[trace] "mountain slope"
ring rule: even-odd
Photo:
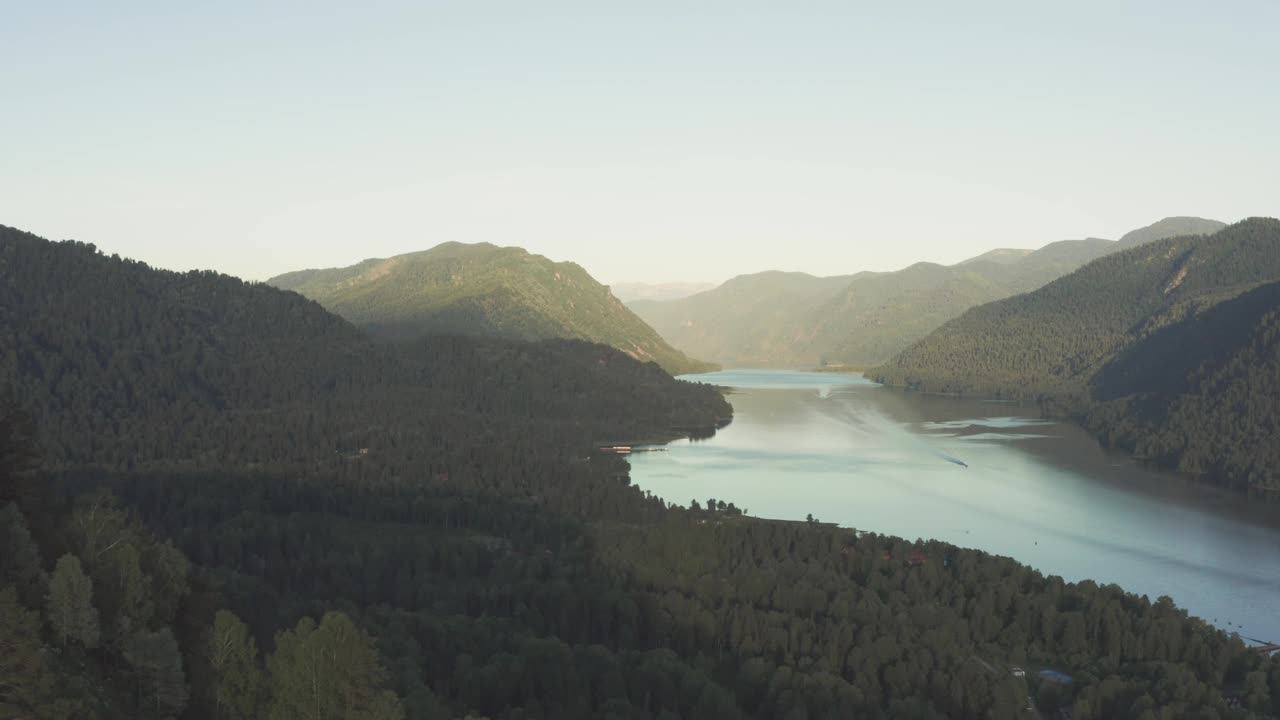
[[[724,402],[607,347],[566,341],[536,343],[445,336],[402,345],[377,344],[353,326],[299,295],[209,272],[174,273],[154,270],[139,262],[103,257],[91,244],[55,243],[0,225],[0,336],[8,339],[0,356],[0,384],[12,384],[18,402],[36,417],[48,459],[68,465],[221,467],[227,456],[256,467],[304,465],[332,458],[337,449],[380,444],[403,452],[408,441],[424,454],[466,427],[483,438],[501,426],[527,427],[520,437],[576,435],[583,441],[653,434],[654,425],[706,425],[686,399],[696,397],[726,415]]]
[[[674,302],[634,302],[629,305],[673,345],[689,353],[731,366],[812,366],[816,364],[867,367],[882,363],[968,308],[1035,289],[1121,247],[1116,241],[1089,238],[1055,242],[1035,250],[997,249],[949,267],[924,262],[893,272],[819,278],[799,273],[765,273],[735,278],[719,288]],[[1215,230],[1222,223],[1194,218],[1169,218],[1126,235],[1128,245],[1137,245],[1185,228]]]
[[[919,263],[899,271],[855,278],[841,293],[812,312],[806,323],[811,329],[808,342],[799,348],[811,357],[819,357],[824,365],[833,363],[861,367],[881,361],[899,351],[914,339],[921,337],[969,307],[1006,296],[1008,292],[1003,265],[980,262],[956,267],[947,267],[930,263]]]
[[[818,361],[808,350],[811,341],[810,318],[815,311],[847,285],[854,276],[817,277],[804,273],[770,271],[735,277],[715,289],[671,302],[637,301],[628,305],[673,345],[697,357],[712,358],[725,366],[788,366],[811,365]]]
[[[1092,395],[1097,402],[1081,415],[1082,423],[1106,442],[1163,465],[1206,476],[1237,489],[1264,488],[1271,492],[1280,492],[1280,415],[1275,411],[1280,404],[1280,282],[1272,282],[1163,326],[1139,339],[1092,378]]]
[[[580,267],[572,263],[556,263],[518,248],[479,244],[446,243],[430,250],[383,259],[371,259],[346,268],[296,271],[269,279],[268,284],[304,295],[378,337],[403,340],[430,334],[459,334],[530,340],[557,338],[579,339],[611,345],[638,359],[656,362],[673,374],[710,370],[713,366],[693,360],[673,348]]]
[[[1270,283],[1280,279],[1280,220],[1253,217],[1208,236],[1185,236],[1154,242],[1098,260],[1034,292],[974,308],[868,374],[877,381],[929,391],[983,394],[1017,398],[1039,398],[1061,412],[1077,416],[1105,439],[1172,466],[1213,473],[1218,481],[1271,483],[1273,414],[1264,408],[1280,407],[1280,389],[1274,360],[1277,291]]]
[[[1157,321],[1156,313],[1186,311],[1186,302],[1211,302],[1221,294],[1238,294],[1252,285],[1280,276],[1280,241],[1275,220],[1252,218],[1210,236],[1190,236],[1167,239],[1103,258],[1034,292],[977,307],[945,325],[880,368],[874,373],[888,381],[940,392],[982,392],[1026,396],[1042,393],[1081,392],[1090,376],[1133,339],[1130,332],[1143,320]]]
[[[1118,249],[1116,242],[1099,238],[1085,238],[1087,239],[1057,241],[1041,247],[1016,262],[1009,265],[1002,278],[1007,287],[1015,294],[1033,290],[1075,270],[1094,260]]]

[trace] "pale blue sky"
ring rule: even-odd
[[[1231,221],[1280,211],[1280,2],[484,2],[0,2],[0,221],[55,239],[74,238],[166,268],[213,268],[255,280],[296,268],[340,265],[429,247],[447,240],[520,245],[558,260],[576,260],[604,282],[712,280],[768,268],[823,274],[897,268],[918,260],[953,262],[997,246],[1033,247],[1064,237],[1116,236],[1170,214],[1194,214]]]

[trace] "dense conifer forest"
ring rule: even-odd
[[[662,369],[598,344],[435,337],[404,345],[381,345],[301,296],[211,273],[173,273],[5,228],[0,230],[0,376],[9,386],[0,424],[0,718],[787,718],[1020,718],[1033,703],[1047,715],[1065,708],[1076,718],[1256,718],[1280,712],[1280,665],[1174,606],[1087,582],[1072,584],[986,553],[812,523],[747,518],[725,497],[678,506],[631,486],[624,459],[592,451],[597,444],[712,432],[732,411],[716,389],[672,380]],[[1043,679],[1040,669],[1069,674],[1070,681]]]
[[[982,394],[1040,402],[1049,413],[1075,417],[1107,442],[1165,466],[1195,473],[1214,483],[1274,497],[1277,486],[1276,407],[1280,406],[1280,367],[1277,363],[1276,328],[1280,299],[1273,282],[1280,280],[1280,220],[1254,217],[1208,236],[1185,236],[1147,244],[1095,262],[1035,292],[976,308],[941,328],[868,376],[880,381],[924,391]]]

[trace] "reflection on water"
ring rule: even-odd
[[[733,387],[734,422],[709,440],[672,442],[669,452],[631,455],[633,481],[675,503],[711,497],[729,500],[762,517],[801,519],[810,513],[822,520],[909,538],[936,538],[1018,559],[1044,572],[1073,580],[1089,578],[1154,597],[1167,594],[1182,606],[1230,631],[1280,641],[1280,530],[1274,518],[1231,498],[1186,482],[1176,476],[1146,470],[1123,457],[1106,451],[1075,426],[1020,415],[1018,406],[966,399],[910,394],[880,387],[855,376],[779,371],[728,371],[689,378]]]

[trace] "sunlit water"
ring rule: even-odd
[[[710,440],[672,442],[668,451],[631,455],[632,479],[642,488],[680,504],[716,498],[730,501],[761,518],[803,519],[807,514],[845,526],[910,538],[934,538],[1010,557],[1068,580],[1092,579],[1154,598],[1168,594],[1179,605],[1229,631],[1273,641],[1280,640],[1280,522],[1236,499],[1206,490],[1174,475],[1147,470],[1118,454],[1103,451],[1093,439],[1073,425],[1036,419],[1031,409],[983,401],[910,394],[874,385],[856,376],[780,371],[728,371],[685,378],[733,387],[734,422]]]

